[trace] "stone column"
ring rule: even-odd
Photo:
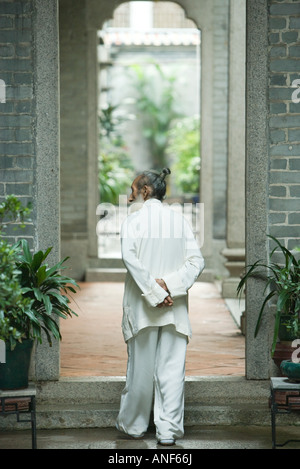
[[[268,137],[266,129],[268,129],[268,0],[247,0],[247,84],[246,88],[247,96],[246,117],[247,121],[246,134],[246,265],[251,264],[260,259],[267,264],[267,246],[266,235],[268,228],[268,170],[269,166],[268,147]],[[253,279],[247,283],[246,306],[246,378],[251,379],[269,379],[269,371],[270,349],[269,347],[270,320],[263,320],[258,336],[254,339],[254,334],[257,318],[264,296],[265,283],[257,279]]]
[[[60,161],[59,138],[59,55],[58,32],[58,6],[56,0],[35,0],[35,8],[34,27],[33,32],[35,49],[34,66],[34,92],[37,116],[35,130],[36,159],[35,182],[35,199],[37,238],[35,248],[43,250],[53,246],[49,259],[49,265],[55,265],[60,259],[60,182],[59,173]],[[59,342],[55,341],[50,349],[45,337],[43,343],[37,346],[35,358],[35,379],[40,380],[53,380],[59,378]]]
[[[245,264],[245,53],[246,55],[245,42],[246,14],[244,0],[231,0],[230,7],[229,81],[228,139],[227,207],[227,247],[221,252],[227,260],[225,266],[229,272],[229,277],[224,280],[222,286],[222,294],[224,298],[236,298],[236,288]]]

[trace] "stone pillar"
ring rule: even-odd
[[[246,265],[252,264],[259,259],[267,264],[267,248],[266,235],[268,228],[268,169],[269,165],[268,150],[268,138],[266,129],[268,129],[268,18],[268,0],[247,0],[247,71],[246,90],[247,94],[246,111],[246,120],[247,124],[246,131]],[[252,279],[247,283],[246,306],[246,378],[251,379],[269,379],[270,341],[269,337],[270,331],[270,318],[262,322],[258,336],[254,339],[254,334],[257,318],[264,296],[265,283],[256,279]]]
[[[34,26],[33,33],[35,50],[34,65],[34,93],[36,105],[35,143],[36,149],[35,182],[35,200],[37,236],[34,248],[44,250],[53,246],[49,259],[49,265],[55,265],[60,259],[60,212],[59,208],[60,200],[60,186],[59,169],[60,165],[59,136],[59,59],[58,28],[58,6],[56,0],[35,0],[35,7]],[[59,342],[55,341],[50,349],[45,337],[42,345],[37,346],[35,358],[35,379],[40,380],[53,380],[59,378]]]
[[[230,9],[229,80],[229,99],[228,122],[228,161],[227,184],[227,234],[226,241],[227,247],[221,252],[227,260],[225,266],[229,272],[229,277],[224,279],[222,286],[222,296],[225,298],[236,298],[236,288],[245,265],[245,56],[246,52],[245,43],[246,13],[244,0],[231,0]]]

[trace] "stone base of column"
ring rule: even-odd
[[[229,277],[225,278],[222,283],[222,298],[237,298],[237,287],[245,267],[245,249],[241,248],[226,248],[222,250],[222,254],[227,260],[224,265],[229,272]]]

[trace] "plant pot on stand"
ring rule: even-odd
[[[20,389],[28,387],[28,377],[31,357],[34,341],[29,339],[16,344],[15,349],[11,351],[10,344],[6,341],[6,358],[5,363],[0,363],[0,389],[3,390]]]
[[[278,333],[278,337],[279,341],[277,342],[273,356],[273,359],[278,368],[281,370],[281,363],[286,360],[291,361],[293,353],[297,348],[299,343],[295,342],[299,338],[298,318],[298,314],[289,314],[291,315],[282,314],[280,318],[279,328]]]

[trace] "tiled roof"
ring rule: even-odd
[[[175,45],[188,46],[193,45],[195,46],[200,44],[200,35],[198,30],[194,29],[166,29],[160,28],[141,31],[129,29],[130,28],[107,28],[107,29],[100,32],[100,33],[105,45],[120,45],[137,46],[141,45],[162,46],[171,46]]]

